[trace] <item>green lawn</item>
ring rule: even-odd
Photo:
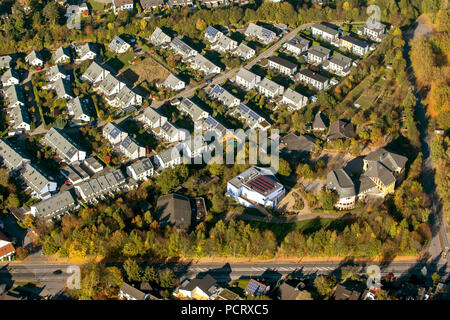
[[[245,295],[245,290],[247,286],[250,281],[250,279],[240,279],[232,282],[229,288],[230,290],[239,295],[242,297],[246,296]]]
[[[103,12],[105,4],[98,2],[94,0],[88,0],[87,2],[89,3],[93,11],[98,12]]]

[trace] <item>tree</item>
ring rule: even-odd
[[[170,269],[166,269],[162,271],[161,271],[159,275],[160,283],[161,288],[165,288],[164,289],[173,287],[175,285],[176,279],[175,275],[173,273]]]
[[[23,220],[23,225],[24,223],[25,227],[31,229],[35,227],[36,223],[36,219],[33,215],[29,214],[26,214]]]
[[[59,9],[57,4],[55,3],[57,2],[48,2],[46,6],[44,7],[43,12],[44,15],[47,20],[52,24],[56,24],[59,20],[60,19],[59,14]]]
[[[297,168],[296,173],[306,179],[312,179],[314,174],[310,166],[311,165],[305,164],[303,165],[299,164]]]
[[[136,261],[129,258],[124,262],[123,267],[127,275],[129,281],[133,281],[140,282],[142,279],[142,271]]]
[[[322,208],[326,210],[330,210],[334,208],[334,204],[336,203],[336,195],[330,190],[323,190],[319,192],[318,198],[319,202]]]
[[[322,296],[326,296],[329,294],[336,284],[336,280],[335,276],[330,274],[331,275],[323,276],[318,276],[314,281],[314,286],[319,294]]]
[[[199,18],[198,18],[196,22],[196,29],[200,31],[204,31],[206,29],[207,25],[205,21],[203,19]]]
[[[210,174],[218,176],[221,176],[223,173],[224,169],[224,165],[222,164],[216,163],[214,162],[208,166],[208,171],[209,169]]]
[[[432,278],[433,286],[435,286],[439,283],[441,278],[440,277],[438,273],[436,271],[434,274],[433,272]]]
[[[142,281],[147,282],[151,282],[158,283],[159,281],[158,273],[157,272],[154,267],[147,266],[142,277]]]
[[[306,290],[301,290],[298,295],[297,294],[296,300],[313,300],[312,296],[310,292]]]
[[[107,272],[106,283],[110,286],[118,288],[123,284],[123,279],[122,274],[118,268],[114,266],[112,267],[105,268]]]
[[[291,174],[292,170],[289,163],[285,160],[281,158],[279,160],[279,166],[278,173],[283,176],[288,176]]]

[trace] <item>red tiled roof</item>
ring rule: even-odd
[[[13,253],[16,251],[11,243],[7,243],[7,244],[1,247],[0,248],[0,258],[1,258],[11,253]]]

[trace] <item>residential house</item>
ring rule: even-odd
[[[307,40],[299,36],[296,36],[290,40],[285,42],[283,46],[287,51],[299,57],[302,53],[307,51],[309,46],[309,40]]]
[[[280,140],[280,148],[281,154],[285,156],[285,158],[297,161],[304,155],[308,153],[314,152],[316,149],[316,139],[312,137],[305,135],[296,135],[293,131],[284,136]]]
[[[264,295],[269,291],[269,287],[264,284],[253,279],[251,279],[248,284],[245,290],[245,292],[248,296],[249,294],[256,297],[259,296]]]
[[[84,98],[76,97],[76,98],[71,100],[67,103],[67,107],[69,115],[72,117],[72,121],[79,122],[77,123],[89,122],[91,118],[89,108],[89,102],[88,98]]]
[[[146,180],[154,174],[154,168],[149,158],[145,158],[140,160],[139,160],[127,166],[126,171],[127,175],[137,181],[144,181]]]
[[[4,56],[0,56],[0,69],[6,69],[11,68],[14,60],[12,55],[2,55]]]
[[[0,231],[0,261],[11,261],[15,253],[15,249],[13,245],[2,231]]]
[[[199,53],[197,51],[188,45],[182,40],[178,37],[175,37],[170,43],[169,45],[172,50],[177,54],[181,55],[183,59],[186,59],[193,56],[195,56]]]
[[[110,73],[109,71],[98,64],[97,62],[93,61],[83,74],[81,77],[82,80],[90,82],[91,84],[95,84],[99,83],[105,79]]]
[[[61,47],[57,49],[54,54],[54,63],[57,64],[70,63],[71,59],[71,54],[68,48],[62,47]]]
[[[156,164],[157,165],[164,169],[170,167],[177,165],[182,163],[182,158],[180,154],[181,145],[178,145],[173,147],[165,149],[156,155],[155,155],[154,159]]]
[[[68,137],[59,130],[53,127],[44,135],[43,142],[47,145],[54,149],[60,158],[68,163],[72,163],[76,161],[80,161],[84,160],[86,156],[86,152],[82,150]]]
[[[264,44],[267,45],[274,41],[277,38],[276,33],[261,26],[259,26],[253,23],[250,23],[247,28],[245,32],[245,36],[248,37],[253,37],[257,39]]]
[[[178,287],[174,293],[175,296],[181,298],[185,298],[197,300],[209,300],[218,293],[219,287],[217,282],[211,275],[207,274],[202,278],[195,278],[191,280],[187,279],[183,281],[180,287]]]
[[[296,300],[299,295],[301,291],[299,287],[303,283],[301,282],[297,285],[292,285],[288,282],[290,281],[284,281],[278,288],[278,296],[279,300]]]
[[[167,225],[174,226],[178,228],[189,228],[192,223],[192,212],[190,202],[188,198],[181,195],[172,193],[172,194],[165,195],[158,198],[157,203],[157,212],[156,214],[158,223],[163,227]]]
[[[74,95],[71,88],[70,82],[61,78],[60,78],[55,81],[54,86],[55,92],[56,90],[56,95],[58,99],[64,99],[69,100],[74,98]]]
[[[266,206],[271,208],[275,208],[285,193],[285,188],[277,179],[269,169],[253,166],[227,182],[227,196],[232,198],[239,202],[242,205],[248,207],[254,207],[258,205]]]
[[[323,90],[327,88],[329,84],[329,80],[328,78],[318,74],[308,69],[304,69],[299,71],[296,75],[295,80],[297,81],[301,81],[307,84],[311,84],[315,89],[319,90]]]
[[[30,207],[32,215],[39,219],[43,219],[47,220],[51,219],[55,217],[59,217],[73,210],[78,206],[75,199],[70,191],[64,191],[57,194],[48,199],[42,201]]]
[[[13,85],[8,88],[7,88],[5,92],[6,100],[8,104],[8,108],[12,108],[25,105],[25,99],[24,97],[22,88],[18,85]]]
[[[358,197],[364,198],[368,194],[384,196],[394,192],[396,182],[404,178],[405,166],[408,160],[406,157],[388,151],[384,148],[379,148],[366,156],[363,160],[363,173],[360,178],[360,189],[359,187]]]
[[[334,40],[338,39],[339,35],[339,31],[333,28],[328,25],[330,24],[326,25],[323,23],[316,23],[311,26],[311,31],[313,36],[315,37],[319,37],[324,40],[328,42],[332,42]]]
[[[187,159],[187,163],[201,164],[203,157],[203,153],[208,150],[208,146],[205,141],[203,135],[197,135],[193,136],[189,136],[189,138],[181,143],[183,154]]]
[[[183,98],[180,103],[177,107],[177,109],[189,115],[194,122],[201,121],[199,120],[206,119],[209,115],[209,113],[204,110],[188,98]]]
[[[10,122],[15,130],[22,131],[29,131],[31,128],[31,120],[26,107],[23,105],[19,105],[19,106],[11,108],[8,112],[8,113],[10,117]]]
[[[115,14],[118,14],[120,11],[125,10],[133,10],[134,8],[134,0],[112,0],[112,7]]]
[[[328,60],[324,63],[323,68],[338,75],[343,76],[349,75],[348,74],[350,73],[350,69],[352,65],[352,59],[345,56],[341,54],[338,53],[334,55]]]
[[[289,105],[288,106],[288,110],[292,111],[293,110],[298,110],[304,107],[308,102],[308,98],[290,88],[287,88],[283,95],[281,102],[283,104]]]
[[[30,163],[30,159],[24,157],[20,151],[16,147],[12,145],[5,139],[0,139],[0,159],[3,165],[11,171],[15,171],[19,170],[25,166],[25,164]]]
[[[213,99],[220,101],[223,105],[229,109],[234,107],[240,104],[240,99],[239,99],[235,97],[230,93],[222,87],[219,85],[214,85],[214,86],[210,92],[209,91],[209,96]]]
[[[327,137],[327,140],[343,139],[355,137],[354,126],[349,122],[342,120],[338,120],[331,123],[329,133]]]
[[[44,65],[44,61],[41,54],[38,52],[34,50],[32,52],[25,57],[25,61],[30,65],[32,66],[41,67]]]
[[[98,160],[93,157],[88,157],[90,158],[86,158],[83,162],[83,165],[88,169],[94,174],[102,171],[103,170],[103,166]]]
[[[126,86],[121,87],[118,92],[110,96],[105,97],[105,99],[110,105],[124,109],[134,106],[138,106],[142,105],[143,97],[135,92],[131,89]],[[121,81],[120,84],[122,84]]]
[[[149,295],[134,287],[125,282],[123,282],[121,287],[120,290],[119,296],[121,300],[150,300]]]
[[[162,126],[167,120],[167,118],[161,115],[154,109],[150,107],[149,107],[144,110],[142,116],[138,119],[143,122],[147,125],[152,129],[158,128]]]
[[[371,24],[367,23],[361,28],[357,31],[359,35],[363,35],[368,37],[372,40],[377,42],[381,42],[383,39],[385,35],[386,25],[383,24],[379,22],[375,23]]]
[[[257,86],[261,80],[261,77],[242,67],[238,72],[236,76],[235,80],[237,84],[243,87],[248,91],[257,87]]]
[[[326,120],[321,111],[318,111],[315,116],[312,126],[313,131],[324,131],[327,129]]]
[[[313,63],[318,63],[318,64],[322,63],[329,58],[331,51],[331,50],[319,45],[315,45],[308,50],[307,57],[308,62]]]
[[[18,73],[15,69],[7,69],[7,71],[1,76],[1,80],[3,85],[3,87],[8,87],[14,85],[18,85],[20,82],[20,77]]]
[[[127,182],[126,178],[120,170],[116,170],[99,176],[95,178],[92,178],[75,186],[75,192],[83,201],[91,203],[96,202],[98,198],[103,198],[107,195],[122,191],[127,187]]]
[[[219,288],[216,294],[212,295],[210,298],[210,300],[242,300],[240,296],[237,294],[226,288]]]
[[[288,76],[292,76],[297,70],[297,65],[287,60],[277,56],[272,56],[268,58],[268,64],[269,68],[276,70],[281,73]]]
[[[129,134],[121,130],[112,122],[107,122],[103,127],[103,136],[113,145],[119,144],[122,140],[123,141],[128,135]]]
[[[202,121],[197,124],[195,123],[196,128],[201,129],[201,131],[205,132],[205,138],[210,139],[214,137],[216,141],[220,141],[221,142],[232,139],[234,138],[234,134],[228,129],[211,116],[210,116],[203,121]]]
[[[160,88],[168,88],[172,90],[173,91],[180,91],[184,89],[185,87],[185,82],[179,79],[171,73],[170,73],[168,77],[162,82],[157,84],[157,87]]]
[[[335,204],[335,208],[342,210],[346,210],[353,209],[355,205],[356,201],[356,195],[355,184],[347,173],[344,169],[336,169],[338,170],[333,170],[328,173],[326,183],[326,188],[333,191],[337,193],[338,199]]]
[[[78,46],[76,49],[76,52],[78,56],[78,61],[81,61],[92,60],[96,58],[98,53],[98,49],[97,49],[96,45],[90,42],[88,42]]]
[[[360,300],[361,292],[360,292],[356,290],[347,289],[344,285],[340,284],[338,284],[334,290],[332,298],[335,300]]]
[[[171,42],[171,40],[172,40],[170,36],[162,31],[163,30],[158,27],[156,27],[150,38],[151,43],[156,46],[160,46],[165,45]]]
[[[162,0],[140,0],[140,4],[144,12],[149,12],[153,10],[164,6],[164,1]]]
[[[104,79],[99,83],[98,90],[102,93],[107,97],[112,96],[119,93],[125,86],[125,83],[124,83],[120,81],[111,74],[109,72]]]
[[[263,78],[262,81],[258,83],[258,89],[260,93],[269,98],[272,98],[276,96],[281,95],[284,93],[284,87],[267,78]]]
[[[167,4],[169,7],[184,6],[192,6],[193,4],[193,0],[167,0]]]
[[[155,130],[156,134],[169,142],[173,142],[180,141],[184,140],[186,137],[186,130],[178,128],[168,121],[166,121],[160,126],[159,131]]]
[[[255,56],[256,52],[256,51],[245,44],[244,43],[240,43],[233,53],[233,54],[239,56],[243,61],[248,60]]]
[[[146,151],[145,147],[140,146],[134,139],[129,136],[128,136],[120,143],[119,147],[121,151],[125,154],[125,156],[132,160],[134,160],[145,156],[146,155]]]
[[[347,35],[341,38],[341,47],[343,47],[352,52],[358,55],[363,56],[367,53],[369,49],[369,45],[368,43],[364,41]]]
[[[198,70],[202,72],[205,76],[208,76],[218,74],[221,72],[221,68],[217,66],[202,55],[198,54],[192,57],[191,57],[186,60],[190,63],[190,67],[194,69],[194,70]]]
[[[43,199],[51,198],[51,194],[56,192],[57,184],[56,182],[52,181],[45,177],[43,173],[33,165],[27,162],[23,168],[22,167],[21,174],[21,178],[31,192],[31,196]]]
[[[51,67],[50,67],[48,71],[46,73],[47,80],[50,82],[54,82],[58,80],[59,79],[69,79],[69,77],[66,73],[63,67],[59,65],[55,65]]]
[[[241,119],[243,119],[249,128],[252,129],[268,130],[270,127],[270,123],[254,111],[249,108],[249,107],[242,103],[230,114],[235,115]]]
[[[205,39],[211,43],[213,43],[220,39],[220,38],[224,36],[224,35],[222,32],[211,26],[208,26],[205,31],[204,36]]]
[[[228,51],[232,51],[236,49],[238,45],[238,43],[230,38],[226,36],[221,36],[212,46],[211,44],[211,49],[214,50],[215,50],[221,53],[224,53]]]
[[[122,54],[128,51],[131,47],[128,43],[118,36],[114,36],[113,40],[111,42],[108,46],[109,51],[113,52],[117,54]]]

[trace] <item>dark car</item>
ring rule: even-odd
[[[52,273],[56,275],[62,274],[62,270],[58,269],[59,270],[56,270]]]

